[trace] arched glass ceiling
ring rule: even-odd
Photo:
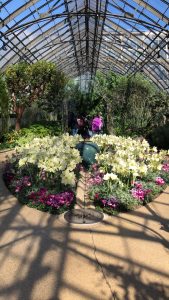
[[[73,77],[87,78],[87,81],[94,76],[97,69],[105,73],[109,70],[122,74],[134,74],[139,71],[143,72],[147,75],[161,88],[168,89],[169,85],[169,0],[163,0],[67,0],[8,0],[0,2],[0,68],[4,71],[8,64],[15,63],[20,60],[25,60],[31,63],[41,59],[56,62],[59,68]]]

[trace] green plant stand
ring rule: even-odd
[[[88,169],[92,164],[96,163],[95,155],[100,152],[98,145],[90,141],[84,141],[77,144],[76,148],[78,149],[83,160],[82,162],[84,166],[84,167]]]

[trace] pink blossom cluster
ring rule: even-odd
[[[30,176],[29,178],[29,176],[25,176],[20,179],[13,182],[15,183],[13,183],[15,186],[15,192],[18,193],[25,187],[31,186]]]
[[[32,202],[34,204],[42,203],[43,204],[58,209],[63,206],[65,206],[69,207],[73,201],[74,199],[74,193],[71,191],[67,191],[56,194],[48,194],[47,189],[43,188],[42,188],[37,192],[31,192],[28,197]]]
[[[143,186],[141,182],[137,181],[135,182],[133,182],[134,187],[137,189],[141,189]]]
[[[139,189],[133,188],[131,191],[133,197],[139,200],[144,201],[145,197],[148,193],[146,192],[148,191],[140,188],[137,188]]]
[[[144,201],[145,197],[150,193],[153,191],[150,189],[144,189],[142,183],[138,182],[135,182],[133,183],[134,187],[131,191],[132,196],[137,199],[143,201]]]
[[[164,185],[165,183],[164,179],[160,177],[156,177],[155,182],[157,185]]]
[[[98,171],[99,167],[97,163],[94,163],[91,168],[92,168],[93,171],[96,172]]]
[[[88,181],[88,184],[91,185],[98,185],[102,183],[103,181],[104,174],[99,171],[96,171],[98,172],[94,172],[96,173],[90,177]]]
[[[162,170],[166,172],[169,172],[169,163],[164,163],[162,167]]]

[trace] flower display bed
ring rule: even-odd
[[[127,211],[149,202],[166,187],[169,182],[169,164],[166,159],[167,151],[162,151],[158,152],[156,148],[150,148],[149,144],[145,140],[141,141],[137,141],[130,138],[119,137],[111,135],[96,135],[91,140],[99,146],[100,151],[96,156],[96,162],[89,171],[88,188],[89,197],[97,209],[110,214],[116,214],[121,211]],[[15,194],[22,203],[35,208],[52,213],[59,214],[74,207],[76,186],[80,174],[79,172],[82,160],[76,146],[81,139],[80,135],[73,137],[66,134],[59,137],[55,137],[35,138],[32,142],[16,148],[16,154],[12,156],[4,171],[4,181],[13,194]]]
[[[121,211],[126,211],[134,209],[140,205],[144,205],[154,199],[158,194],[164,190],[169,181],[169,164],[166,159],[167,151],[162,151],[158,152],[156,148],[151,148],[146,140],[140,141],[129,138],[101,135],[103,136],[96,136],[95,141],[100,147],[100,153],[96,155],[97,164],[92,166],[90,176],[88,183],[89,187],[89,196],[93,201],[97,209],[109,214],[116,214]]]
[[[61,137],[55,137],[35,138],[32,142],[20,147],[16,148],[16,152],[9,161],[5,168],[3,177],[6,184],[11,192],[17,197],[20,202],[29,206],[43,211],[47,211],[54,214],[59,214],[74,207],[75,201],[76,171],[76,166],[82,161],[78,151],[74,148],[79,138],[77,140],[66,135]]]

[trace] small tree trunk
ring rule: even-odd
[[[17,107],[16,110],[16,117],[15,130],[17,131],[21,129],[21,120],[23,115],[24,109],[24,107]]]
[[[65,131],[68,131],[68,103],[66,99],[65,102]]]
[[[9,126],[9,115],[7,114],[2,114],[2,118],[1,116],[2,120],[2,133],[4,134],[8,132]]]
[[[16,119],[15,128],[16,131],[19,131],[21,128],[21,117],[20,119],[17,115]]]
[[[107,102],[107,106],[106,104],[107,112],[107,123],[106,121],[107,125],[107,130],[109,134],[113,134],[114,130],[113,129],[113,111],[111,103],[108,101]]]
[[[65,132],[68,131],[68,104],[66,99],[63,99],[62,106],[62,126],[64,127],[62,127]]]
[[[2,131],[2,135],[3,135],[8,132],[9,122],[9,99],[6,87],[4,80],[0,77],[0,99],[1,115]]]

